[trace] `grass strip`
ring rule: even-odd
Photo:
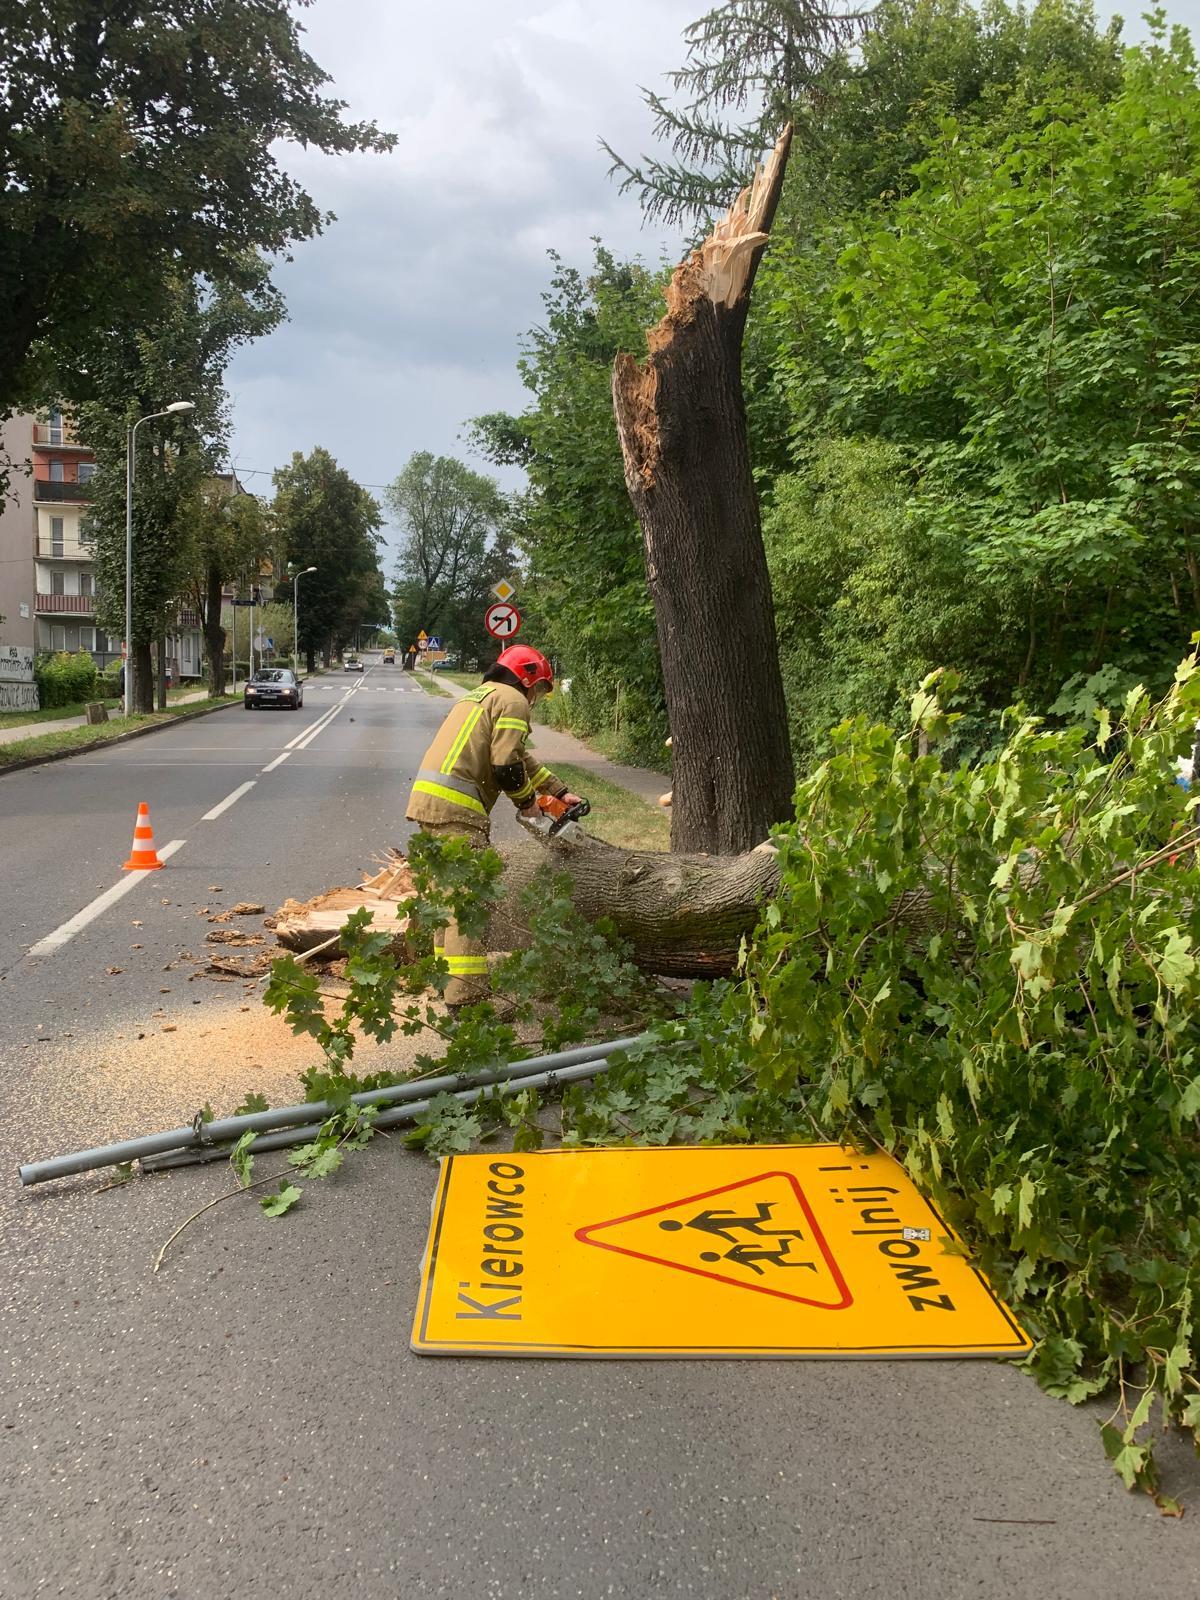
[[[583,768],[556,761],[552,767],[556,776],[574,792],[585,796],[591,804],[591,812],[581,825],[589,835],[615,846],[633,850],[668,851],[670,847],[670,815],[666,810],[650,804],[639,796]]]
[[[77,702],[51,708],[45,708],[38,711],[25,711],[0,713],[0,730],[51,721],[63,720],[86,715],[86,704],[96,702]],[[119,706],[119,699],[103,699],[99,701],[110,709]]]
[[[241,696],[226,696],[191,702],[161,712],[114,718],[105,724],[77,726],[0,745],[0,770],[5,766],[113,741],[130,732],[158,724],[164,724],[208,710],[218,705],[237,703]]]
[[[419,670],[411,674],[417,681],[425,693],[435,696],[447,696],[451,694],[450,689],[437,681],[436,675]]]
[[[121,698],[100,696],[92,699],[39,710],[35,712],[27,711],[0,713],[0,731],[12,728],[85,716],[87,704],[101,703],[111,711],[122,704]],[[171,702],[194,693],[202,686],[198,683],[190,683],[168,690],[168,701]]]

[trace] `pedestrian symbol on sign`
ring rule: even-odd
[[[840,1266],[829,1247],[800,1185],[787,1172],[769,1171],[721,1188],[575,1230],[575,1238],[581,1243],[758,1293],[831,1311],[844,1310],[853,1302]],[[804,1270],[800,1279],[792,1278],[790,1268]]]
[[[733,1210],[706,1209],[685,1222],[674,1219],[661,1220],[657,1226],[664,1232],[678,1232],[687,1227],[716,1237],[733,1247],[725,1251],[705,1250],[700,1252],[699,1260],[712,1263],[724,1260],[762,1277],[765,1269],[757,1263],[769,1263],[783,1268],[802,1267],[815,1272],[817,1268],[813,1259],[792,1258],[792,1244],[804,1242],[805,1232],[798,1228],[770,1228],[764,1225],[770,1220],[776,1201],[759,1201],[755,1207],[756,1216],[737,1216]],[[752,1237],[742,1240],[737,1237],[742,1230]]]

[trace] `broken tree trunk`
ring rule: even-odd
[[[502,893],[486,937],[489,948],[500,951],[523,948],[530,940],[517,905],[520,894],[545,867],[570,876],[574,905],[586,919],[611,919],[640,969],[667,976],[712,978],[733,971],[741,939],[754,931],[763,904],[778,888],[778,870],[773,850],[762,849],[726,858],[625,851],[583,836],[569,841],[516,843],[498,848],[504,862]],[[374,925],[395,927],[397,948],[402,948],[405,925],[394,904],[413,892],[401,858],[395,857],[395,869],[377,874],[355,889],[338,888],[305,903],[288,901],[278,914],[276,934],[280,943],[297,953],[312,949],[335,936],[352,911],[366,905],[375,912]]]
[[[750,849],[791,812],[793,773],[769,579],[750,460],[741,374],[741,350],[752,284],[779,198],[792,134],[789,127],[754,180],[702,246],[677,268],[667,289],[667,314],[648,334],[648,358],[641,364],[629,353],[617,356],[613,374],[613,400],[628,490],[642,530],[648,583],[654,603],[674,758],[673,850],[733,854]]]

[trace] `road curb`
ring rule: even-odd
[[[53,763],[148,736],[176,725],[240,706],[241,700],[232,700],[227,703],[203,708],[190,712],[182,712],[167,721],[132,730],[108,739],[98,739],[58,752],[53,752],[8,763],[0,761],[0,778],[12,773]]]

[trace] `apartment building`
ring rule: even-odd
[[[79,437],[70,418],[55,409],[39,419],[28,415],[13,417],[3,428],[3,447],[14,468],[10,483],[10,498],[0,514],[0,643],[32,645],[38,652],[88,651],[101,669],[122,657],[121,638],[107,635],[96,623],[96,575],[87,535],[95,455]],[[167,660],[176,681],[200,676],[203,661],[199,617],[182,607],[167,637]]]

